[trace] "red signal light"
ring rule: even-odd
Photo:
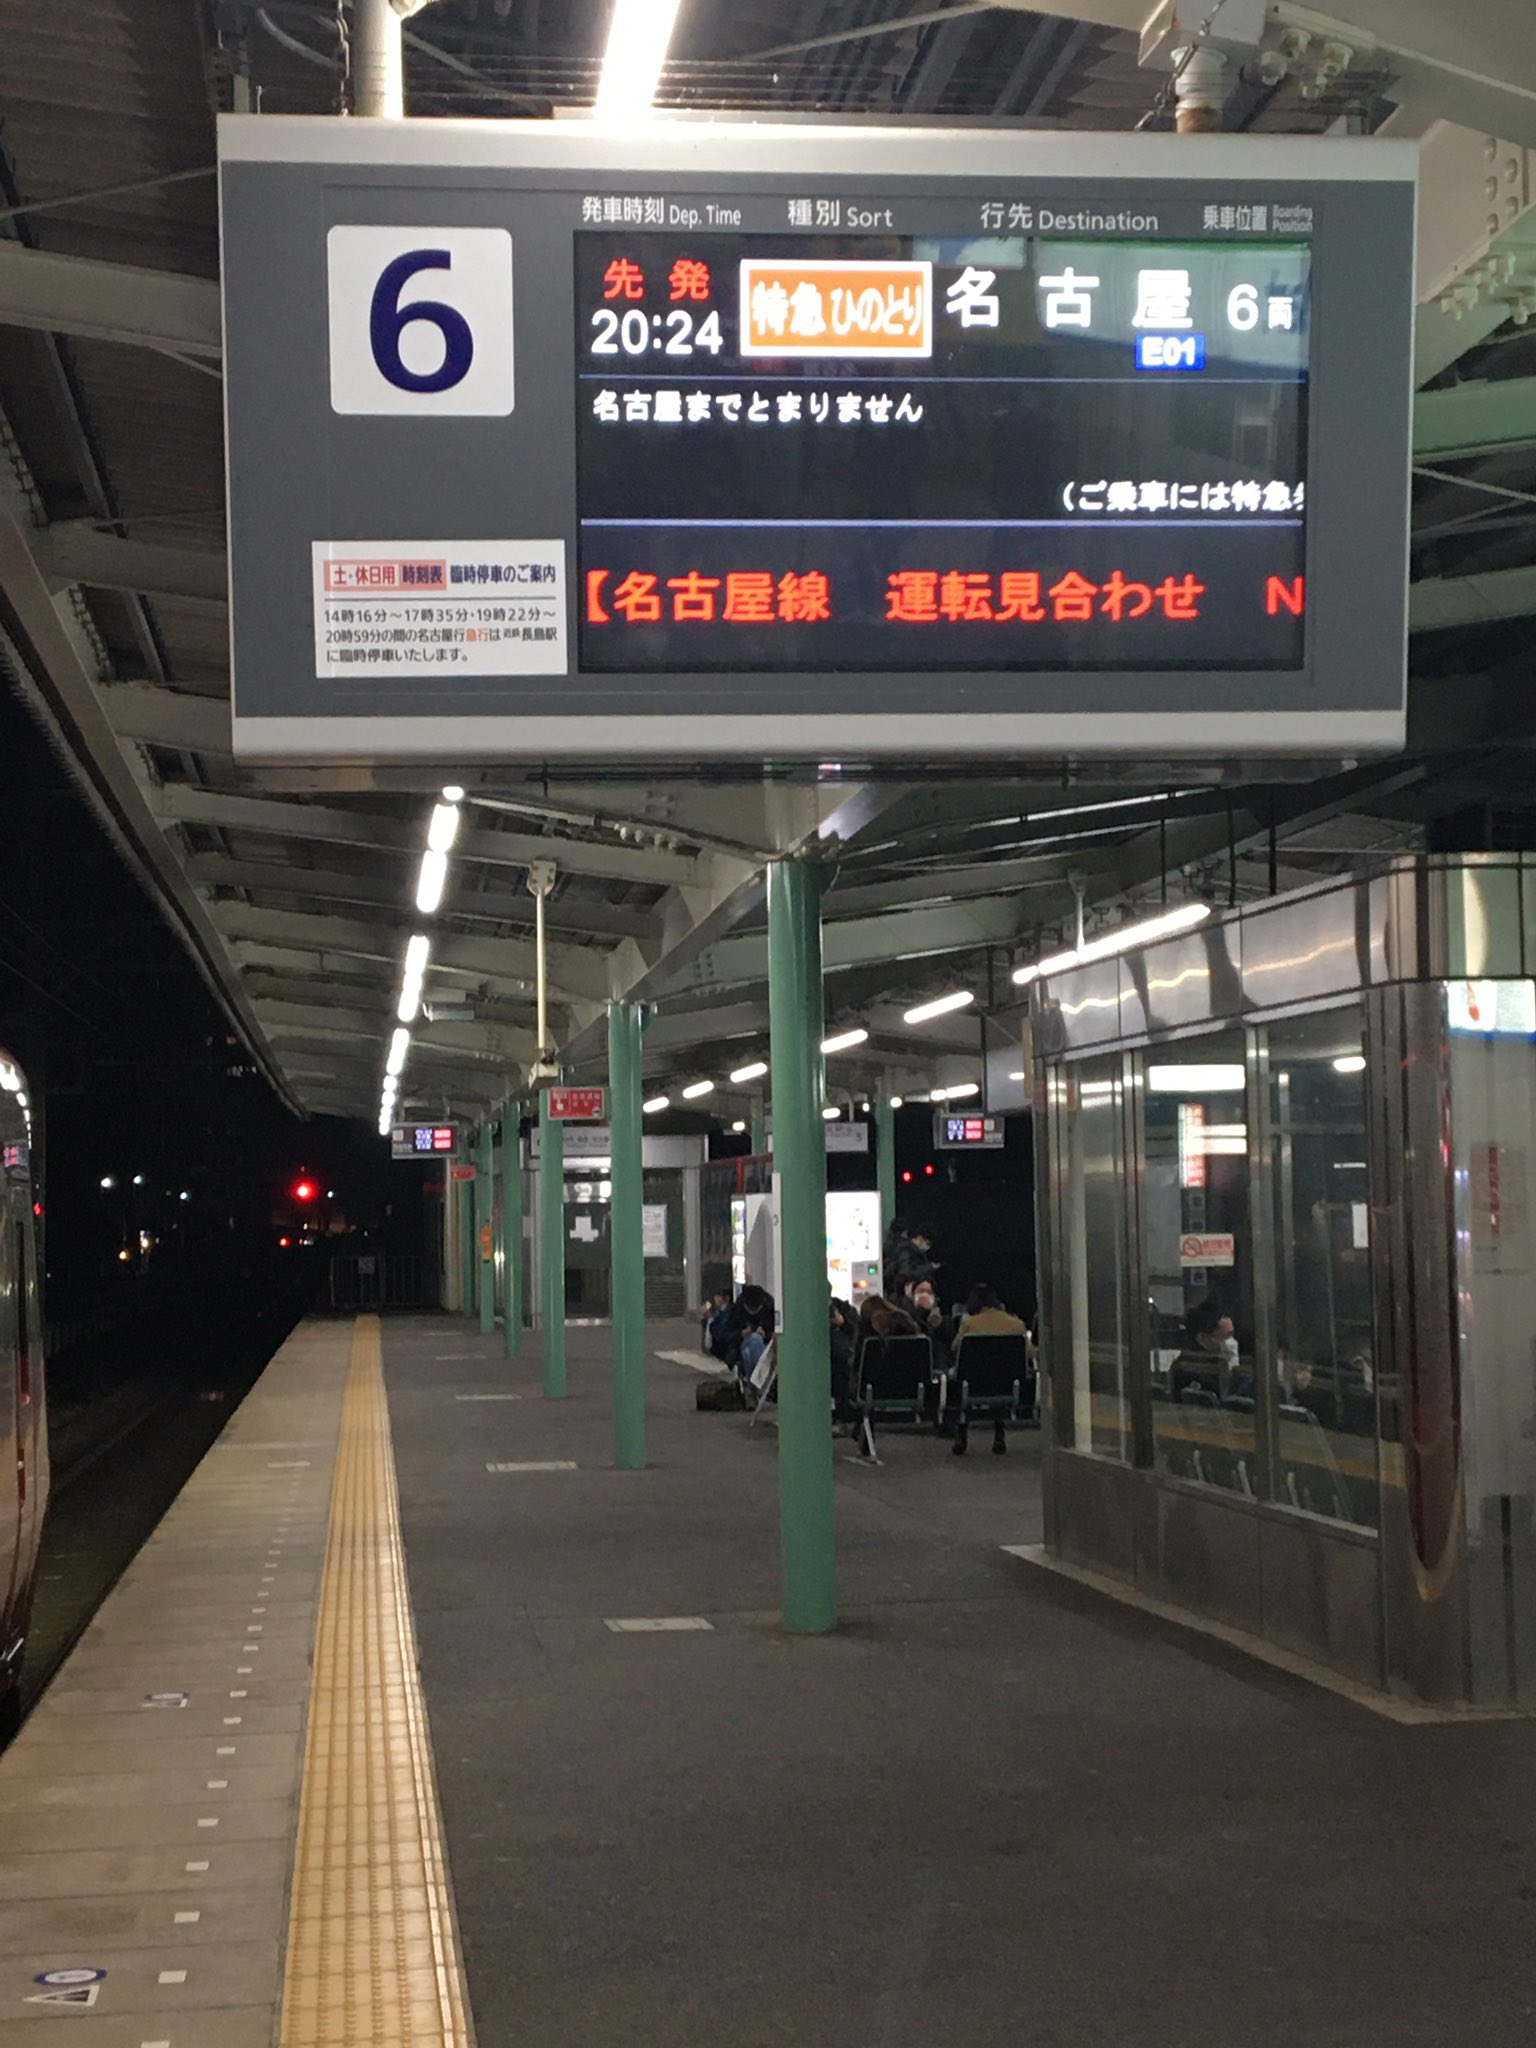
[[[924,1172],[926,1177],[933,1177],[936,1170],[934,1164],[930,1162],[925,1165]]]
[[[903,1169],[901,1173],[901,1179],[903,1183],[911,1183],[913,1179],[913,1175],[911,1169]]]
[[[290,1248],[291,1240],[287,1235],[283,1235],[278,1239],[279,1248]]]
[[[294,1200],[300,1203],[308,1203],[314,1200],[317,1194],[316,1184],[308,1178],[301,1178],[295,1182],[292,1192]]]

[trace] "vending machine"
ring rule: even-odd
[[[826,1258],[828,1279],[833,1295],[857,1308],[867,1296],[881,1293],[882,1224],[880,1195],[877,1191],[830,1191],[826,1198]]]
[[[864,1298],[881,1290],[881,1214],[879,1192],[837,1191],[826,1196],[826,1266],[828,1283],[833,1294],[857,1308]],[[772,1193],[748,1194],[731,1199],[732,1279],[737,1293],[750,1280],[769,1289],[778,1305],[783,1301],[779,1217],[779,1188],[776,1180]]]

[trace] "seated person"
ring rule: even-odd
[[[978,1284],[968,1297],[956,1331],[954,1348],[957,1355],[965,1338],[970,1335],[1017,1334],[1025,1337],[1028,1355],[1033,1355],[1034,1347],[1028,1328],[1024,1321],[1006,1310],[999,1296],[990,1285]]]
[[[725,1328],[732,1304],[731,1290],[726,1287],[716,1288],[710,1298],[700,1308],[702,1349],[706,1352],[719,1358],[724,1356]]]
[[[911,1317],[919,1330],[929,1336],[934,1348],[934,1361],[936,1368],[949,1360],[951,1333],[948,1321],[939,1305],[933,1280],[926,1278],[907,1283],[899,1298],[899,1304]]]
[[[858,1318],[860,1339],[921,1334],[916,1319],[905,1310],[881,1295],[869,1294],[861,1302]]]
[[[775,1333],[775,1306],[772,1296],[757,1283],[748,1281],[731,1307],[724,1326],[724,1361],[745,1379],[749,1379]]]
[[[1181,1401],[1186,1388],[1198,1388],[1220,1398],[1224,1390],[1227,1362],[1226,1343],[1233,1333],[1232,1320],[1208,1297],[1189,1311],[1185,1319],[1186,1342],[1170,1371],[1170,1390],[1174,1401]]]

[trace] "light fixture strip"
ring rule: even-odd
[[[615,0],[594,111],[602,119],[633,118],[647,113],[654,99],[677,18],[680,0]]]
[[[1082,945],[1014,970],[1012,980],[1016,986],[1026,986],[1039,978],[1120,954],[1135,947],[1191,929],[1209,918],[1212,908],[1206,903],[1188,903],[1146,920],[1139,921],[1093,939]]]
[[[974,1000],[974,993],[970,991],[957,991],[950,994],[918,1005],[904,1012],[903,1021],[909,1025],[915,1025],[969,1006]]]
[[[823,1055],[828,1055],[853,1048],[866,1042],[870,1034],[866,1028],[858,1027],[828,1037],[821,1042],[820,1050]]]

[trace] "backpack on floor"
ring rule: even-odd
[[[746,1406],[745,1395],[739,1379],[734,1373],[704,1380],[696,1388],[696,1410],[704,1411],[740,1410]]]

